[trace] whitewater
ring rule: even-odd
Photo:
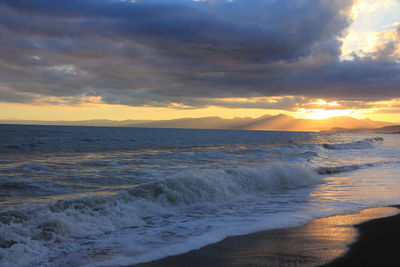
[[[0,125],[0,266],[123,266],[150,261],[187,252],[221,240],[227,237],[271,229],[301,226],[314,219],[332,215],[349,213],[363,209],[400,203],[400,135],[351,134],[291,132],[166,129]]]

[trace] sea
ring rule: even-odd
[[[4,267],[13,266],[123,266],[146,262],[194,250],[228,237],[266,230],[299,226],[318,218],[355,212],[363,209],[400,203],[400,135],[220,130],[160,129],[95,127],[0,125],[0,265]]]

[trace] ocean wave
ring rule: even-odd
[[[280,164],[278,165],[264,165],[252,167],[241,167],[233,169],[210,170],[204,169],[200,171],[196,170],[189,170],[181,173],[171,179],[166,179],[160,182],[134,188],[128,191],[129,194],[152,201],[161,201],[161,203],[178,204],[184,204],[188,205],[206,201],[218,202],[233,198],[239,195],[267,192],[312,184],[318,180],[318,177],[308,168],[298,165]]]
[[[372,163],[368,164],[359,164],[340,166],[333,166],[317,167],[316,170],[319,174],[333,174],[337,173],[353,171],[364,168],[368,167],[372,167],[376,165]]]
[[[374,143],[380,143],[384,141],[384,139],[379,137],[375,137],[377,138],[370,138],[358,141],[346,143],[330,144],[323,144],[322,147],[326,149],[333,150],[337,150],[356,149],[365,149],[372,148],[374,147]]]
[[[44,205],[33,205],[7,211],[0,214],[0,256],[3,266],[18,266],[49,265],[49,259],[63,253],[55,248],[68,247],[59,245],[68,242],[85,239],[94,239],[99,236],[126,228],[133,228],[146,225],[151,218],[169,214],[176,214],[176,210],[186,209],[201,205],[216,205],[253,195],[267,195],[274,192],[313,184],[320,181],[318,175],[310,168],[301,165],[291,164],[230,168],[232,169],[200,169],[181,172],[172,177],[155,182],[140,185],[111,196],[97,196],[66,200],[62,200]]]

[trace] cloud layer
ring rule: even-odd
[[[392,32],[390,41],[380,43],[371,53],[345,61],[340,60],[342,38],[351,23],[349,15],[353,2],[348,0],[233,0],[192,1],[188,0],[138,0],[134,2],[111,0],[1,0],[0,8],[0,100],[8,102],[30,102],[50,97],[76,99],[100,97],[104,103],[140,106],[161,106],[182,105],[186,107],[199,107],[209,105],[233,107],[269,107],[289,109],[299,104],[292,99],[321,98],[341,100],[376,100],[399,97],[400,73],[398,47],[400,25]],[[288,100],[271,103],[222,101],[221,98],[272,97],[277,96],[293,96]]]

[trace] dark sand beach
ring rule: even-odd
[[[400,228],[399,206],[392,207],[367,209],[356,214],[334,216],[315,220],[301,227],[267,231],[241,236],[227,238],[220,242],[181,255],[173,256],[152,262],[134,265],[138,267],[181,266],[321,266],[378,266],[387,265],[398,266],[398,259]]]
[[[399,253],[400,243],[399,239],[400,235],[400,215],[396,215],[390,217],[382,218],[368,221],[355,226],[358,230],[359,234],[356,242],[350,245],[348,252],[343,256],[324,266],[328,267],[335,266],[400,266]],[[395,207],[400,208],[400,205]]]

